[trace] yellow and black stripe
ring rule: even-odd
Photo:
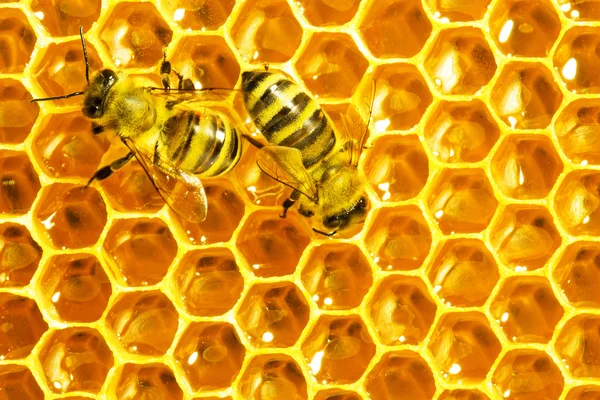
[[[280,73],[261,70],[244,72],[242,76],[242,90],[244,94],[244,101],[246,109],[256,126],[270,144],[296,148],[301,151],[304,166],[309,167],[326,157],[335,145],[336,139],[332,124],[317,102],[306,93],[302,91],[301,87]]]

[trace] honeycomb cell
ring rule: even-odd
[[[26,227],[15,223],[4,223],[0,225],[0,287],[16,287],[28,285],[38,266],[43,252],[42,248],[31,236]]]
[[[2,59],[0,59],[0,73],[18,73],[22,72],[29,61],[37,39],[24,13],[19,9],[7,8],[3,8],[0,20],[0,47],[3,51]]]
[[[558,4],[562,12],[567,16],[574,20],[581,21],[597,21],[600,17],[600,5],[597,0],[593,0],[581,1],[577,2],[570,0],[558,0]]]
[[[299,8],[302,15],[308,22],[314,26],[323,27],[342,25],[352,20],[358,9],[360,4],[360,0],[299,0],[295,3]]]
[[[288,61],[299,47],[302,37],[303,31],[301,26],[296,19],[287,2],[283,0],[250,0],[245,3],[234,24],[231,31],[232,38],[244,61],[252,63],[282,63]]]
[[[445,390],[438,398],[438,400],[490,400],[488,396],[480,391],[475,389],[457,389],[453,390]]]
[[[368,62],[357,47],[352,37],[345,33],[319,32],[313,35],[296,63],[296,67],[306,86],[314,96],[321,98],[348,98],[352,96],[368,67]]]
[[[443,303],[449,306],[467,307],[482,306],[487,300],[500,278],[496,262],[483,242],[478,239],[450,239],[443,243],[428,272],[428,277],[433,287],[433,291],[437,294]]]
[[[312,252],[302,272],[301,278],[304,286],[320,309],[340,310],[353,308],[360,305],[364,296],[371,286],[373,281],[371,268],[360,248],[351,244],[341,243],[339,244],[326,244],[316,247]]]
[[[574,163],[584,165],[590,164],[595,165],[600,164],[600,101],[594,99],[574,100],[565,107],[555,123],[554,130],[563,153]]]
[[[64,393],[78,391],[88,392],[96,394],[100,391],[108,373],[114,362],[113,356],[103,337],[96,329],[84,327],[69,327],[61,330],[53,331],[46,341],[41,349],[39,356],[42,368],[49,387],[54,393]]]
[[[103,244],[107,262],[116,267],[118,278],[129,286],[144,286],[156,284],[163,279],[177,252],[177,244],[165,222],[156,218],[138,218],[134,219],[117,220],[111,227]]]
[[[242,399],[269,400],[281,399],[300,400],[308,400],[306,381],[300,368],[294,359],[287,355],[279,354],[263,354],[252,358],[246,367],[241,378],[238,382],[238,390]]]
[[[377,364],[371,369],[366,378],[365,383],[365,387],[370,399],[375,400],[431,400],[436,390],[433,376],[427,361],[422,358],[418,353],[411,351],[404,350],[385,353]]]
[[[86,32],[100,16],[102,3],[101,0],[91,0],[87,1],[77,0],[32,0],[30,6],[38,22],[44,26],[51,36],[65,36],[78,35],[80,25]]]
[[[490,229],[490,239],[492,246],[505,266],[520,272],[542,268],[546,262],[560,245],[562,239],[554,224],[552,217],[545,207],[530,205],[509,205],[503,209],[500,217]]]
[[[310,318],[310,310],[308,304],[301,291],[292,282],[281,282],[277,283],[257,283],[250,288],[236,314],[239,325],[246,335],[247,339],[256,347],[284,347],[293,346],[297,341]]]
[[[497,67],[493,53],[480,29],[468,27],[442,30],[436,40],[425,61],[425,68],[438,90],[445,94],[474,94],[487,84],[493,76]]]
[[[377,58],[407,58],[417,55],[431,34],[432,26],[419,0],[385,0],[370,3],[370,7],[363,13],[363,18],[358,29],[362,35],[369,50]]]
[[[106,47],[116,66],[124,68],[145,67],[150,67],[159,62],[163,57],[163,50],[171,41],[173,33],[158,11],[152,3],[119,2],[112,11],[108,19],[103,25],[99,37]]]
[[[484,314],[477,312],[469,312],[465,313],[449,313],[442,316],[434,330],[428,346],[434,357],[443,378],[448,381],[464,383],[469,382],[475,383],[483,380],[494,363],[502,348],[500,343],[490,326]]]
[[[555,196],[555,209],[560,222],[565,229],[572,235],[600,235],[600,173],[596,171],[592,171],[580,170],[569,173],[561,183]]]
[[[0,79],[0,143],[19,143],[23,142],[31,130],[38,116],[40,106],[36,103],[30,103],[32,96],[22,84],[21,82],[11,79]]]
[[[558,177],[563,172],[563,164],[550,138],[544,135],[510,135],[504,139],[492,158],[491,163],[492,176],[502,193],[510,197],[522,200],[542,198],[547,196],[553,187]]]
[[[225,397],[214,397],[210,396],[212,397],[196,397],[192,400],[233,400],[232,397],[229,396]]]
[[[498,203],[485,173],[482,169],[445,169],[439,172],[428,201],[428,206],[442,232],[447,235],[457,233],[472,233],[479,232],[486,228],[494,214]]]
[[[578,386],[571,389],[566,396],[564,400],[595,400],[600,399],[600,386],[586,385],[581,385],[583,386]]]
[[[555,79],[547,68],[541,64],[536,63],[514,62],[506,65],[502,71],[498,80],[491,93],[491,104],[500,118],[512,128],[521,129],[531,129],[546,128],[560,105],[563,97],[557,86]]]
[[[478,0],[466,2],[454,0],[450,1],[446,0],[425,0],[425,4],[429,7],[434,17],[443,22],[460,22],[478,20],[482,18],[487,10],[490,2],[490,0]]]
[[[579,378],[596,378],[600,376],[600,354],[598,350],[600,333],[600,316],[591,314],[576,315],[566,323],[559,334],[555,344],[555,349],[564,364],[572,377]]]
[[[553,278],[572,306],[577,307],[583,307],[600,308],[600,245],[595,242],[576,242],[569,245],[564,252],[553,273]]]
[[[310,234],[307,227],[296,213],[288,213],[287,218],[283,219],[279,217],[280,211],[258,211],[249,216],[238,236],[237,247],[243,254],[255,275],[261,277],[282,276],[292,274],[296,269],[300,256],[310,241]]]
[[[28,212],[41,187],[37,174],[27,154],[23,152],[0,150],[0,215],[5,214],[23,214]]]
[[[509,340],[516,342],[534,342],[547,343],[551,338],[557,324],[565,312],[554,294],[552,288],[547,280],[541,277],[514,277],[505,281],[490,307],[491,314],[500,325]]]
[[[202,31],[209,30],[215,30],[224,24],[231,12],[235,4],[235,0],[194,0],[190,1],[178,0],[168,2],[161,2],[160,5],[165,15],[170,15],[173,21],[181,28],[185,30],[198,30]]]
[[[240,371],[243,363],[246,351],[239,338],[233,325],[220,322],[193,322],[184,332],[175,349],[174,354],[177,365],[182,369],[193,391],[224,389],[230,387]]]
[[[34,64],[34,75],[42,88],[46,97],[61,96],[80,91],[87,86],[85,63],[84,56],[80,39],[75,39],[68,42],[63,42],[58,44],[50,43],[41,57],[41,59]],[[89,64],[91,71],[96,71],[102,68],[102,62],[95,49],[91,43],[86,43]],[[53,100],[56,104],[61,106],[68,105],[80,105],[82,102],[81,97],[76,96],[68,99],[58,100]],[[91,136],[91,129],[86,132]],[[69,0],[72,1],[82,1],[80,0]]]
[[[169,299],[160,290],[148,291],[129,292],[120,294],[106,316],[106,324],[114,333],[125,350],[132,354],[151,355],[164,355],[172,342],[178,327],[179,314]]]
[[[0,365],[0,400],[41,400],[45,399],[44,393],[39,386],[31,372],[27,367],[19,365],[13,365],[7,364],[5,365]]]
[[[495,369],[492,379],[492,383],[499,395],[508,400],[516,400],[537,399],[558,400],[564,385],[564,380],[561,372],[547,353],[533,349],[518,349],[507,352]]]
[[[376,264],[383,270],[399,270],[404,271],[417,269],[422,265],[429,252],[432,240],[430,231],[421,211],[418,207],[417,206],[387,207],[378,209],[370,229],[366,234],[364,241],[367,249]]]
[[[63,321],[92,322],[98,320],[102,315],[107,305],[112,292],[111,282],[99,261],[93,254],[79,254],[57,255],[52,257],[45,269],[37,288],[52,306],[53,317]]]
[[[118,381],[114,389],[114,395],[119,399],[150,399],[173,400],[183,400],[183,392],[177,383],[174,375],[170,368],[161,363],[141,364],[126,363],[117,373]]]
[[[355,392],[339,389],[329,389],[327,390],[323,390],[318,392],[314,398],[314,400],[362,400],[362,397]]]
[[[180,262],[174,276],[177,292],[182,300],[187,312],[197,316],[215,316],[222,315],[233,307],[239,298],[244,286],[244,279],[239,271],[234,255],[226,248],[212,248],[188,252]]]
[[[33,348],[48,328],[47,324],[44,320],[39,308],[34,300],[29,298],[7,293],[0,293],[0,360],[10,360],[24,358],[30,354]]]
[[[553,62],[556,69],[568,89],[575,93],[600,93],[600,80],[597,76],[596,72],[600,66],[600,58],[594,51],[600,43],[600,33],[596,27],[575,27],[566,32],[554,53]]]
[[[436,305],[430,296],[427,287],[420,278],[406,276],[394,275],[387,277],[379,284],[375,293],[368,305],[368,313],[372,320],[375,331],[383,344],[391,346],[405,344],[415,345],[423,341],[433,323],[436,313]]]
[[[94,245],[98,240],[107,220],[107,214],[104,202],[98,191],[93,188],[85,188],[81,185],[62,183],[55,183],[49,186],[44,187],[38,203],[34,212],[37,224],[46,234],[55,246],[60,249],[73,248],[81,248]]]
[[[208,203],[208,210],[207,217],[203,222],[197,223],[192,223],[180,217],[173,212],[171,214],[181,227],[184,235],[190,243],[195,245],[204,244],[209,244],[229,241],[233,233],[237,229],[245,211],[245,207],[243,199],[237,192],[233,185],[229,180],[224,179],[212,180],[204,179],[203,183]]]

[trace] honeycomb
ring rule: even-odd
[[[58,399],[423,400],[546,400],[600,399],[600,88],[600,0],[160,0],[121,2],[110,0],[0,0],[0,400]],[[91,132],[91,122],[81,114],[78,97],[36,104],[28,100],[78,91],[86,85],[78,29],[83,26],[92,71],[104,67],[160,82],[159,67],[164,51],[176,70],[207,87],[240,87],[241,72],[268,64],[289,74],[319,101],[337,124],[359,86],[372,76],[376,82],[371,135],[359,165],[372,205],[362,231],[351,237],[326,238],[313,232],[308,221],[294,211],[280,220],[280,205],[290,192],[260,172],[255,163],[256,149],[246,146],[240,164],[225,176],[204,180],[210,211],[203,223],[185,222],[167,208],[136,161],[85,191],[80,190],[95,169],[123,155],[124,149]]]

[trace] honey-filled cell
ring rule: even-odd
[[[463,22],[481,19],[484,15],[488,8],[491,0],[476,0],[465,2],[461,1],[433,0],[425,0],[424,4],[428,6],[435,18],[441,21]]]
[[[596,242],[590,242],[584,241],[573,243],[567,246],[556,266],[553,272],[553,278],[564,295],[573,307],[581,307],[600,308],[600,245]]]
[[[3,8],[0,20],[0,46],[3,50],[3,55],[0,61],[0,73],[17,73],[22,72],[29,61],[37,40],[36,36],[24,13],[20,9],[10,8]]]
[[[597,0],[590,0],[578,2],[570,0],[558,0],[558,4],[564,15],[575,21],[595,21],[600,20],[600,2]]]
[[[438,400],[491,400],[488,396],[482,392],[476,389],[457,389],[453,390],[445,390],[438,398]]]
[[[600,386],[590,385],[579,385],[572,388],[568,393],[565,398],[565,400],[600,400]]]
[[[7,365],[0,365],[0,400],[41,400],[45,399],[44,393],[39,386],[30,370],[26,366],[5,364]]]
[[[237,391],[242,399],[269,400],[281,399],[300,400],[308,400],[307,387],[306,381],[302,371],[295,360],[288,355],[280,354],[264,354],[253,357],[245,368],[240,379],[237,382]]]
[[[580,314],[570,319],[562,328],[554,345],[557,354],[564,364],[570,376],[576,378],[598,378],[600,375],[600,354],[599,350],[600,342],[600,317],[592,314]]]
[[[597,75],[596,72],[600,66],[600,58],[594,51],[600,43],[600,32],[597,27],[574,27],[565,33],[560,42],[554,54],[553,60],[554,66],[568,89],[575,93],[600,93],[600,79]]]
[[[173,400],[183,400],[183,392],[176,380],[175,374],[165,365],[160,363],[140,364],[126,363],[123,367],[118,370],[115,379],[119,379],[118,380],[113,390],[109,391],[119,399],[150,399]]]
[[[35,300],[29,298],[7,293],[0,293],[0,360],[12,360],[25,358],[29,355],[34,347],[48,328],[48,324],[45,321]],[[0,399],[2,398],[1,394],[2,390],[0,388]]]
[[[339,389],[329,389],[323,390],[318,392],[314,398],[314,400],[362,400],[362,397],[358,394],[356,392]]]
[[[31,103],[32,96],[23,85],[21,82],[13,79],[0,79],[0,144],[9,143],[7,144],[22,143],[30,132],[38,116],[40,108],[37,103]]]
[[[170,16],[175,23],[185,30],[198,30],[202,31],[209,30],[215,30],[224,24],[231,12],[235,4],[235,0],[176,0],[168,2],[161,2],[160,6],[165,14]]]
[[[102,0],[32,0],[30,4],[32,15],[36,17],[38,23],[44,26],[50,35],[54,37],[61,36],[69,36],[79,34],[79,28],[82,27],[86,32],[99,17],[101,12]]]
[[[303,16],[311,25],[321,27],[327,27],[341,25],[348,23],[355,15],[359,7],[361,0],[297,0],[296,4]]]
[[[23,214],[28,212],[32,205],[41,187],[38,176],[27,154],[19,151],[0,150],[0,215],[5,214]]]
[[[563,227],[572,235],[600,235],[600,173],[593,170],[580,170],[570,172],[561,183],[556,193],[554,200],[555,209],[559,220]]]
[[[27,285],[36,271],[38,267],[43,251],[42,247],[33,239],[26,227],[15,223],[4,223],[0,225],[0,287],[18,287]]]
[[[596,99],[579,99],[571,102],[563,109],[554,126],[554,131],[557,137],[560,148],[567,157],[575,164],[587,165],[589,164],[596,165],[600,164],[600,101]]]

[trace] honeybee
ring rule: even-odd
[[[266,69],[242,73],[242,92],[246,111],[269,144],[265,146],[258,141],[244,135],[250,142],[260,149],[257,154],[257,163],[260,169],[272,178],[293,189],[289,198],[284,201],[281,217],[285,219],[288,209],[298,202],[298,212],[305,217],[316,217],[327,231],[313,228],[316,232],[329,236],[364,222],[369,201],[363,180],[358,173],[357,165],[367,137],[375,88],[374,81],[370,80],[358,95],[358,108],[352,104],[342,118],[346,136],[338,134],[331,120],[316,101],[303,91],[301,87],[281,73]]]
[[[234,167],[240,159],[242,146],[240,133],[232,123],[233,114],[225,114],[199,106],[200,102],[221,101],[211,97],[212,92],[196,90],[192,81],[184,78],[172,69],[165,56],[160,69],[163,88],[153,87],[151,81],[140,82],[125,76],[119,76],[114,70],[104,69],[94,73],[90,79],[86,45],[81,27],[80,34],[85,63],[85,72],[88,85],[85,90],[61,96],[33,99],[34,102],[83,96],[83,114],[93,121],[93,134],[99,134],[107,130],[113,131],[129,150],[128,154],[97,170],[87,183],[86,187],[96,180],[106,179],[115,171],[121,168],[134,157],[138,160],[160,195],[171,208],[184,219],[194,222],[202,222],[207,216],[207,199],[202,183],[196,175],[208,177],[224,174]],[[175,73],[179,80],[177,90],[170,87],[170,74]]]

